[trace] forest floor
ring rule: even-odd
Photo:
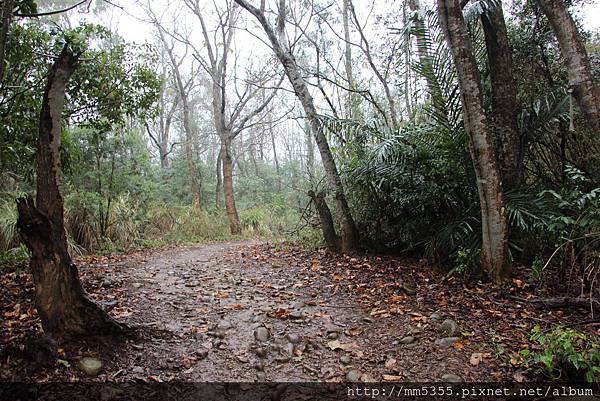
[[[0,381],[121,381],[135,379],[146,381],[431,381],[472,381],[530,380],[518,365],[518,350],[535,347],[527,337],[535,324],[547,327],[552,323],[584,320],[586,313],[539,309],[535,304],[515,302],[488,285],[475,282],[467,286],[460,280],[451,280],[414,260],[400,257],[367,255],[341,256],[322,250],[308,251],[251,240],[145,251],[123,256],[82,258],[79,262],[82,279],[87,290],[96,300],[112,306],[110,313],[120,321],[139,328],[140,336],[117,343],[87,343],[58,347],[58,358],[45,361],[39,350],[40,325],[31,301],[33,290],[28,273],[17,271],[0,273],[0,327]],[[97,358],[104,364],[100,373],[88,376],[78,367],[82,357]],[[513,287],[504,290],[521,297],[531,296],[533,289],[521,280],[513,280]]]

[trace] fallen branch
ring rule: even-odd
[[[536,299],[528,299],[506,294],[506,298],[522,302],[538,304],[541,304],[551,309],[566,308],[575,308],[588,309],[593,312],[600,312],[600,301],[593,298],[585,298],[581,297],[577,298],[565,297],[555,297]]]

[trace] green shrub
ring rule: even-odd
[[[19,239],[16,224],[18,218],[16,204],[13,198],[6,200],[1,200],[0,205],[0,251],[8,251],[16,247],[19,243]]]
[[[447,276],[459,275],[466,276],[478,272],[480,267],[480,263],[481,253],[480,249],[472,249],[460,247],[455,254],[454,259],[454,267],[448,272]]]
[[[579,380],[583,379],[590,383],[600,381],[600,347],[595,336],[577,331],[571,328],[558,326],[549,332],[543,332],[537,325],[532,331],[530,338],[541,348],[533,351],[526,349],[521,351],[524,362],[536,372],[541,373],[554,380]]]

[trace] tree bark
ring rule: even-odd
[[[456,69],[460,88],[465,129],[469,139],[469,146],[475,170],[480,201],[482,228],[482,267],[488,271],[494,282],[498,283],[507,279],[510,273],[510,267],[507,262],[508,228],[504,205],[504,198],[502,190],[500,173],[496,163],[496,158],[491,136],[488,129],[487,120],[483,105],[483,96],[479,73],[472,50],[472,45],[458,0],[438,0],[438,13],[440,24],[450,48]]]
[[[322,192],[317,194],[311,190],[307,194],[313,201],[318,214],[323,235],[326,244],[328,248],[334,251],[338,251],[340,248],[340,238],[336,233],[334,223],[331,212],[325,200],[325,196]]]
[[[217,156],[216,167],[216,178],[215,201],[215,205],[216,209],[221,209],[222,180],[222,166],[223,164],[222,159],[223,159],[222,154],[222,147],[219,147],[219,151]]]
[[[537,0],[538,4],[548,19],[554,30],[559,43],[562,55],[565,60],[567,67],[569,85],[574,97],[583,113],[589,125],[597,135],[600,135],[600,87],[595,83],[586,49],[573,19],[569,13],[563,0]]]
[[[516,82],[513,75],[512,50],[509,43],[501,2],[497,7],[491,9],[481,17],[489,62],[491,86],[492,119],[494,131],[497,136],[499,167],[502,175],[503,189],[508,190],[519,186],[522,180],[523,160],[523,154],[517,121],[518,110]]]
[[[224,141],[222,146],[223,180],[223,185],[226,210],[230,226],[230,230],[231,234],[236,235],[241,234],[241,226],[235,202],[233,182],[233,160],[231,152],[231,141],[229,140]]]
[[[24,242],[31,253],[30,265],[35,286],[35,304],[45,332],[58,339],[70,338],[91,335],[115,334],[123,332],[123,327],[106,314],[101,308],[88,297],[79,279],[77,270],[68,252],[64,221],[63,199],[59,189],[61,122],[67,84],[78,63],[78,56],[71,51],[67,44],[52,67],[44,93],[39,125],[37,168],[37,193],[35,205],[32,197],[22,198],[17,201],[19,215],[17,224]]]
[[[0,9],[1,16],[0,37],[0,83],[4,81],[5,64],[6,48],[6,44],[8,39],[8,35],[10,28],[11,21],[13,16],[14,0],[4,0],[2,5]]]
[[[319,150],[327,178],[334,192],[337,208],[340,214],[341,246],[342,251],[346,252],[358,249],[358,231],[348,205],[341,180],[325,134],[320,123],[313,99],[293,57],[285,45],[281,43],[270,25],[262,11],[250,5],[244,0],[234,0],[241,6],[255,16],[265,31],[273,48],[275,54],[283,66],[296,95],[303,107]]]

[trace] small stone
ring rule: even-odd
[[[412,336],[406,336],[400,340],[400,343],[405,344],[405,345],[414,343],[416,339]]]
[[[260,358],[265,358],[267,355],[267,349],[262,347],[259,347],[254,351],[256,355]]]
[[[455,343],[460,340],[460,337],[444,337],[446,338],[442,338],[435,341],[436,344],[445,347],[450,347]]]
[[[372,318],[368,317],[364,317],[363,320],[364,322],[368,323],[372,323],[375,321]]]
[[[228,330],[228,329],[232,328],[232,324],[230,321],[226,320],[222,320],[218,323],[217,328],[217,329],[222,330]]]
[[[442,377],[442,381],[448,383],[459,383],[463,381],[461,377],[454,374],[444,374]]]
[[[429,320],[433,321],[433,322],[441,320],[442,316],[439,314],[434,312],[429,316]]]
[[[262,372],[263,371],[264,371],[265,364],[261,361],[256,361],[258,362],[254,363],[253,367],[257,370]]]
[[[349,365],[351,363],[351,359],[348,355],[344,355],[340,357],[340,362],[344,365]]]
[[[360,381],[362,374],[360,371],[356,370],[350,370],[346,375],[346,377],[347,381],[352,382],[356,382]]]
[[[109,278],[105,278],[107,279],[104,279],[101,285],[102,287],[107,288],[113,287],[116,283],[115,281]]]
[[[453,337],[459,334],[459,329],[458,325],[454,320],[450,319],[445,319],[442,323],[438,331],[440,334],[446,337]]]
[[[328,333],[327,338],[331,340],[334,340],[339,338],[339,333],[337,332],[330,332],[332,333]]]
[[[325,330],[327,333],[336,332],[338,333],[342,331],[342,328],[334,324],[329,321],[325,325]]]
[[[297,334],[289,333],[288,335],[287,333],[287,338],[290,343],[295,344],[299,343],[300,342],[300,338]]]
[[[279,363],[285,363],[289,361],[290,361],[291,357],[289,356],[277,356],[276,358],[275,356],[275,361]]]
[[[258,327],[254,332],[255,339],[261,342],[265,342],[269,340],[270,336],[269,330],[265,327],[261,326],[262,327]]]
[[[137,374],[143,374],[144,372],[144,368],[139,366],[134,366],[132,369],[132,373]]]
[[[100,359],[89,357],[83,357],[79,362],[79,367],[87,374],[91,376],[95,376],[99,374],[102,369],[102,363]]]
[[[302,319],[303,315],[301,311],[297,310],[294,310],[288,315],[290,319],[299,320],[297,319]]]
[[[407,283],[404,283],[402,287],[406,294],[408,295],[412,295],[416,294],[417,291],[416,290],[413,286]]]
[[[295,346],[291,343],[287,343],[285,347],[283,349],[283,354],[287,356],[291,356],[293,355]]]
[[[367,373],[361,375],[360,380],[361,382],[372,383],[377,382],[377,380],[371,375]]]
[[[204,348],[201,348],[195,352],[195,356],[199,359],[205,359],[208,355],[209,351],[208,350]]]

